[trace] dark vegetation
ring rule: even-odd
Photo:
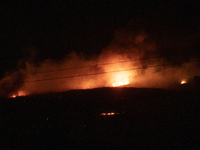
[[[1,149],[199,149],[200,130],[199,128],[200,122],[200,101],[199,99],[200,95],[199,90],[175,90],[149,89],[127,88],[100,88],[89,90],[77,90],[58,93],[53,93],[24,97],[18,97],[14,99],[1,99],[0,104],[0,139]],[[99,115],[103,112],[115,112],[121,114],[110,116],[105,116]]]

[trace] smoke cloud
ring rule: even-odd
[[[9,74],[0,80],[0,96],[9,97],[15,94],[19,96],[26,95],[70,90],[75,89],[86,89],[102,87],[122,86],[131,87],[165,88],[175,88],[183,79],[188,80],[193,77],[200,75],[198,60],[192,57],[190,61],[182,61],[181,63],[175,64],[170,63],[164,58],[159,56],[159,49],[156,48],[156,43],[151,38],[151,36],[143,31],[138,32],[124,28],[116,31],[114,38],[110,45],[102,50],[101,54],[97,57],[86,58],[83,54],[78,54],[73,52],[64,59],[59,61],[55,61],[50,59],[45,60],[39,63],[30,60],[24,61],[20,61],[20,63],[24,62],[24,66],[17,71]]]

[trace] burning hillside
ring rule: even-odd
[[[102,87],[119,87],[117,86],[136,87],[161,88],[173,88],[175,84],[179,84],[182,79],[186,79],[181,82],[183,84],[190,78],[196,75],[200,75],[200,72],[198,68],[199,64],[195,61],[176,64],[170,63],[163,58],[159,57],[156,47],[156,43],[152,41],[150,35],[143,32],[133,32],[127,29],[123,29],[115,32],[115,37],[111,43],[107,48],[103,49],[101,54],[97,57],[86,59],[83,54],[81,55],[73,52],[64,59],[59,61],[54,61],[50,59],[45,60],[38,65],[37,65],[32,61],[28,60],[25,62],[25,66],[14,72],[10,73],[0,80],[0,95],[6,97],[26,96],[24,95],[52,92],[64,91],[74,89],[88,89]]]

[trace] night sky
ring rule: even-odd
[[[198,0],[189,1],[185,0],[166,1],[126,1],[102,0],[98,1],[80,0],[62,1],[64,2],[52,1],[29,1],[25,2],[13,1],[8,1],[2,2],[0,7],[1,11],[0,36],[0,67],[1,65],[0,75],[1,79],[4,75],[4,72],[9,70],[13,71],[19,67],[18,64],[19,60],[24,61],[30,57],[34,58],[34,62],[40,62],[46,59],[60,60],[67,56],[70,52],[74,51],[78,53],[83,53],[88,58],[99,55],[103,49],[109,45],[113,39],[115,31],[122,28],[128,28],[135,31],[145,31],[156,44],[156,48],[160,57],[164,57],[168,60],[175,59],[178,55],[187,60],[193,56],[200,57],[200,51],[199,53],[200,46],[199,42],[200,38],[200,6]]]

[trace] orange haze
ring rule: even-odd
[[[132,32],[123,29],[115,31],[115,37],[111,43],[107,48],[103,49],[101,54],[97,57],[87,59],[82,55],[73,52],[64,59],[59,61],[55,61],[48,59],[41,62],[39,66],[28,60],[25,64],[25,68],[22,68],[15,72],[9,74],[0,80],[0,96],[14,97],[19,96],[23,96],[31,94],[36,94],[50,92],[64,91],[74,89],[86,89],[102,87],[115,87],[119,86],[134,87],[166,88],[173,88],[177,83],[180,84],[183,79],[187,82],[188,79],[196,75],[200,74],[198,67],[199,66],[197,62],[187,62],[180,65],[173,65],[163,66],[163,64],[170,64],[163,58],[159,58],[157,54],[156,43],[152,41],[149,35],[143,32]]]

